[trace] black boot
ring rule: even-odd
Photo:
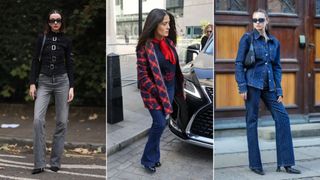
[[[145,165],[144,167],[147,171],[151,173],[155,173],[156,172],[156,168],[155,167],[147,166]]]
[[[49,168],[49,169],[55,172],[59,171],[60,169],[60,168],[52,166]]]
[[[263,169],[256,169],[250,168],[251,170],[252,171],[257,174],[261,175],[265,175],[265,171],[264,173]]]
[[[38,174],[44,172],[44,168],[37,168],[32,170],[32,174]]]
[[[294,174],[301,174],[301,171],[293,168],[290,166],[286,166],[284,167],[287,173]]]
[[[159,163],[158,161],[156,164],[155,162],[155,167],[160,167],[161,165],[160,161]]]

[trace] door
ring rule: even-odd
[[[239,40],[244,33],[252,30],[252,13],[259,8],[268,10],[270,21],[270,32],[280,41],[281,47],[282,81],[282,85],[284,97],[284,103],[289,114],[302,114],[306,112],[304,97],[306,93],[303,83],[306,79],[305,73],[306,69],[306,48],[299,45],[299,37],[305,35],[305,9],[308,1],[290,0],[215,0],[215,53],[215,118],[222,118],[244,116],[245,114],[244,101],[240,98],[237,87],[234,74],[234,63],[237,52]],[[270,114],[262,104],[260,111],[260,115]]]
[[[306,97],[308,97],[308,106],[311,117],[320,116],[320,89],[319,91],[320,85],[320,0],[311,0],[308,7],[309,9],[309,20],[308,24],[309,40],[307,43],[308,53],[308,65],[306,69],[307,84],[308,88],[308,93]],[[313,121],[313,118],[309,119]]]

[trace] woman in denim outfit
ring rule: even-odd
[[[149,137],[147,142],[141,159],[141,163],[147,171],[152,173],[156,172],[156,167],[161,167],[160,158],[160,139],[167,123],[166,116],[173,112],[172,107],[173,98],[176,96],[183,97],[183,76],[180,68],[178,56],[175,48],[176,42],[176,30],[174,16],[165,10],[161,9],[153,9],[148,15],[142,33],[139,38],[138,44],[136,49],[137,55],[137,62],[138,84],[145,107],[148,109],[152,117],[153,121],[152,125],[149,131]]]
[[[294,154],[291,134],[289,117],[282,103],[283,99],[281,84],[281,79],[282,73],[280,61],[280,43],[275,37],[268,32],[266,28],[269,21],[268,16],[265,10],[259,9],[253,13],[253,25],[254,29],[252,32],[244,34],[240,40],[238,52],[235,64],[236,75],[236,79],[241,97],[245,100],[246,112],[247,144],[248,143],[249,166],[252,171],[260,175],[264,175],[263,167],[262,166],[258,141],[257,127],[260,97],[263,100],[266,106],[270,111],[275,122],[276,134],[277,166],[277,170],[278,172],[283,165],[287,173],[301,174],[299,170],[292,168],[295,164]],[[252,37],[255,55],[255,63],[247,68],[244,63],[250,44]]]
[[[34,114],[34,140],[33,144],[34,158],[34,168],[31,174],[37,174],[43,172],[46,165],[46,152],[45,129],[45,119],[46,113],[51,96],[54,95],[56,116],[56,127],[53,138],[51,155],[50,160],[50,170],[56,172],[60,169],[61,163],[61,157],[64,151],[64,142],[67,128],[69,104],[73,99],[74,95],[73,61],[71,55],[71,40],[65,36],[63,32],[64,28],[63,18],[61,12],[54,10],[48,14],[44,35],[40,35],[37,40],[35,53],[30,73],[30,88],[29,93],[33,100],[35,99]],[[38,86],[36,87],[36,82],[38,78]]]

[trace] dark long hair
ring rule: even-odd
[[[150,39],[154,38],[154,34],[156,29],[157,29],[158,24],[160,24],[163,20],[166,14],[167,15],[168,15],[170,19],[169,27],[170,25],[169,33],[167,38],[168,38],[174,42],[175,45],[176,43],[177,34],[176,31],[175,20],[173,15],[167,11],[163,9],[153,9],[148,15],[145,22],[143,30],[140,36],[139,37],[138,43],[136,48],[136,52],[137,51],[145,44],[148,39]]]
[[[61,26],[59,30],[60,32],[64,32],[64,26],[65,28],[64,23],[65,25],[63,15],[61,11],[59,10],[53,9],[55,10],[51,10],[48,14],[47,19],[45,25],[44,33],[46,34],[50,32],[51,30],[51,26],[50,28],[49,23],[50,15],[53,14],[60,14],[61,18]]]

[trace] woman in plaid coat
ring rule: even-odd
[[[175,48],[176,42],[176,34],[175,21],[173,15],[162,9],[153,9],[148,15],[142,33],[139,38],[138,44],[136,49],[137,57],[137,62],[138,84],[145,107],[149,110],[153,120],[153,122],[149,132],[149,137],[140,163],[150,172],[155,172],[157,167],[161,167],[160,158],[160,151],[159,146],[162,133],[167,123],[166,116],[173,112],[172,107],[173,97],[178,96],[183,97],[183,76],[180,69],[178,56]]]

